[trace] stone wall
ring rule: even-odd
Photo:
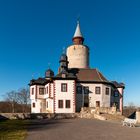
[[[77,116],[77,114],[75,113],[61,113],[57,114],[49,113],[0,113],[0,120],[13,119],[48,119],[46,118],[53,119],[65,119],[76,118]]]
[[[31,114],[29,113],[0,113],[0,120],[5,119],[27,119],[31,118]]]
[[[121,112],[117,112],[117,111],[116,107],[95,107],[97,108],[93,107],[83,107],[82,109],[81,107],[81,111],[87,111],[91,113],[92,113],[96,112],[97,114],[97,112],[109,114],[120,114],[121,116]]]

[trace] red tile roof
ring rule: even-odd
[[[81,81],[86,81],[84,82],[88,81],[91,82],[89,81],[96,82],[110,82],[96,69],[79,69],[76,74],[78,80]]]

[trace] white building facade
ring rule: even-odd
[[[115,105],[117,107],[118,111],[122,112],[123,108],[123,93],[125,87],[123,83],[119,83],[115,81],[110,81],[105,78],[97,69],[90,68],[89,63],[89,48],[85,45],[83,45],[84,39],[80,30],[80,26],[78,21],[75,33],[73,39],[73,45],[70,45],[67,49],[67,54],[62,54],[59,61],[60,65],[58,74],[54,75],[54,72],[50,69],[47,70],[44,78],[32,79],[30,82],[30,88],[31,110],[32,113],[73,113],[81,111],[81,107],[111,107]]]

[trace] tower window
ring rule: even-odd
[[[67,92],[67,83],[62,83],[61,86],[61,92]]]
[[[100,94],[100,87],[95,87],[95,94]]]
[[[63,108],[63,100],[58,100],[58,108]]]
[[[66,108],[70,108],[70,100],[66,100]]]
[[[106,88],[106,95],[109,95],[109,88]]]

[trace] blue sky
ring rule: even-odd
[[[62,52],[62,49],[72,44],[72,39],[76,26],[76,20],[80,15],[80,23],[82,32],[85,39],[85,44],[89,46],[90,50],[90,66],[93,68],[97,68],[110,80],[116,80],[119,82],[124,82],[126,85],[124,100],[126,106],[129,102],[133,102],[136,105],[140,105],[140,28],[140,0],[69,0],[71,1],[63,0],[19,0],[0,0],[0,99],[2,99],[5,93],[11,90],[16,90],[22,87],[28,87],[29,80],[40,76],[44,76],[45,71],[48,67],[48,63],[51,63],[51,67],[57,74],[59,58]]]

